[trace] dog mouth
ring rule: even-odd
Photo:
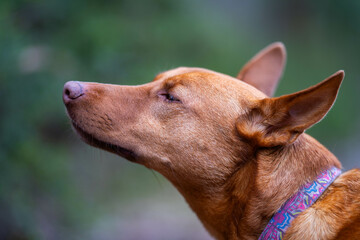
[[[136,160],[136,156],[134,152],[130,150],[117,145],[113,144],[97,139],[96,137],[82,129],[76,122],[72,121],[72,124],[77,133],[79,134],[84,141],[90,145],[110,152],[121,156],[131,161],[135,162]]]

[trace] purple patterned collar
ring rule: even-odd
[[[285,232],[290,225],[290,224],[300,213],[304,211],[314,203],[322,194],[327,188],[340,174],[341,170],[333,166],[331,169],[321,172],[315,181],[308,183],[301,188],[298,192],[285,202],[285,203],[273,216],[260,236],[258,240],[274,240],[283,239]]]

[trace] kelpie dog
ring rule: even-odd
[[[355,169],[340,175],[341,164],[333,154],[304,131],[322,119],[334,103],[345,72],[339,71],[320,83],[303,91],[279,97],[272,96],[285,64],[286,53],[282,43],[274,43],[260,52],[244,66],[236,78],[205,69],[182,67],[161,73],[150,83],[137,86],[123,86],[97,83],[69,82],[64,85],[63,99],[75,130],[89,144],[117,154],[131,161],[142,164],[161,173],[178,189],[209,232],[218,239],[360,239],[360,169]]]

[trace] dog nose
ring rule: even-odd
[[[80,97],[84,94],[83,87],[83,86],[80,82],[74,81],[68,81],[64,86],[63,95],[63,99],[65,103],[67,103]]]

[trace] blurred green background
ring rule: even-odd
[[[214,0],[150,0],[146,1],[126,0],[117,1],[89,0],[0,0],[0,230],[0,239],[203,239],[210,238],[180,195],[162,176],[143,167],[128,162],[118,157],[90,147],[81,142],[72,131],[62,103],[62,87],[67,80],[91,81],[120,84],[139,84],[149,82],[158,72],[179,66],[195,66],[207,68],[235,76],[243,64],[262,48],[275,41],[284,41],[288,51],[288,64],[277,95],[298,91],[321,81],[339,69],[343,69],[347,72],[337,100],[332,110],[322,122],[308,131],[338,156],[346,168],[359,167],[360,119],[359,97],[360,85],[360,0],[301,1],[261,0],[256,1]]]

